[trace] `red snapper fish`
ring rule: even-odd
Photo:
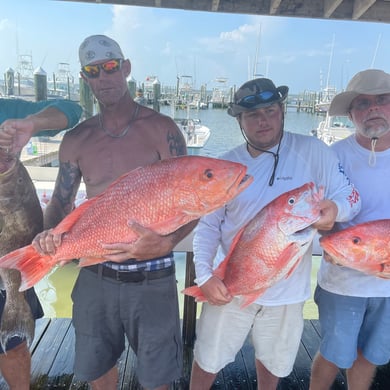
[[[242,308],[252,303],[270,287],[280,280],[290,275],[307,250],[315,235],[316,231],[311,225],[320,218],[319,202],[323,197],[323,188],[317,191],[314,184],[310,182],[300,187],[285,193],[276,198],[257,213],[236,235],[225,258],[215,270],[213,274],[224,282],[231,295],[243,297]],[[184,294],[194,296],[198,302],[207,300],[198,286],[192,286],[183,290]]]
[[[41,255],[29,244],[0,258],[0,268],[14,268],[20,271],[22,279],[20,292],[35,284],[57,264],[62,264],[81,257],[79,265],[86,266],[103,262],[102,256],[113,252],[102,248],[102,243],[135,242],[138,235],[128,224],[133,221],[162,235],[171,233],[186,224],[221,207],[248,187],[254,178],[246,174],[246,166],[230,161],[199,156],[181,156],[160,161],[144,167],[140,167],[125,174],[115,181],[101,194],[85,202],[76,208],[53,229],[53,234],[62,234],[62,242],[54,255]]]
[[[381,220],[375,220],[355,225],[320,238],[320,245],[333,259],[337,264],[357,270],[367,274],[373,275],[381,278],[390,279],[390,219],[383,219]]]

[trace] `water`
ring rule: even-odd
[[[70,263],[62,267],[55,269],[43,279],[35,286],[37,292],[43,306],[46,317],[71,317],[72,313],[71,310],[72,304],[70,296],[74,283],[78,273],[78,268],[74,263]],[[211,157],[217,157],[222,153],[243,142],[242,136],[236,120],[228,115],[225,110],[219,109],[209,109],[207,110],[191,111],[191,115],[200,119],[202,123],[211,129],[211,135],[208,142],[199,154]],[[299,113],[292,110],[286,113],[285,122],[285,128],[291,131],[309,135],[311,130],[316,128],[322,117],[303,112]],[[185,272],[185,253],[180,252],[175,253],[177,271],[178,289],[180,291],[184,288]],[[316,306],[311,298],[306,304],[304,311],[305,318],[318,318]],[[319,261],[318,257],[313,256],[312,287],[314,289]],[[170,115],[170,107],[162,107],[160,112]],[[187,112],[178,110],[177,117],[186,117]],[[183,295],[179,293],[181,309],[183,306]]]

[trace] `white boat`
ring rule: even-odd
[[[335,87],[326,87],[320,92],[320,96],[319,100],[315,105],[315,112],[320,113],[327,113],[328,110],[331,102],[334,97],[337,93],[337,91]]]
[[[319,123],[317,129],[312,130],[312,135],[314,135],[329,145],[335,142],[347,137],[355,132],[355,128],[353,124],[347,116],[330,116],[327,112],[325,119]]]
[[[200,119],[188,118],[181,119],[179,118],[174,118],[176,123],[182,132],[184,136],[189,154],[193,154],[195,152],[190,149],[199,149],[205,146],[211,134],[211,132],[209,128],[201,123]]]
[[[187,114],[185,118],[181,117],[176,117],[177,100],[173,99],[170,103],[172,112],[171,116],[181,131],[185,139],[187,150],[189,154],[198,154],[200,149],[203,148],[209,139],[211,134],[210,128],[209,128],[201,123],[200,119],[191,117],[189,104],[184,103],[187,109]]]

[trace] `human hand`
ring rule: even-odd
[[[3,174],[11,169],[15,164],[16,160],[16,156],[12,155],[8,152],[7,148],[4,149],[0,147],[0,174]]]
[[[104,256],[105,260],[116,262],[122,262],[129,259],[146,260],[163,256],[171,252],[172,248],[172,243],[169,237],[160,235],[150,229],[146,228],[135,222],[131,222],[129,225],[133,231],[137,233],[138,237],[136,240],[130,243],[122,243],[104,244],[102,245],[103,249],[109,250],[110,254]]]
[[[337,205],[332,201],[328,199],[327,199],[320,201],[320,213],[321,215],[319,220],[315,222],[312,226],[317,229],[327,231],[332,229],[336,219],[338,211]]]
[[[0,148],[7,151],[9,153],[15,155],[20,153],[23,148],[28,142],[32,136],[34,131],[34,124],[32,120],[26,118],[24,119],[9,119],[3,122],[0,126]]]
[[[57,249],[61,245],[62,239],[62,234],[52,234],[53,229],[48,229],[36,235],[32,242],[32,245],[36,251],[42,255],[54,255]]]
[[[229,303],[233,298],[226,287],[222,280],[221,280],[215,276],[213,276],[203,284],[200,288],[203,294],[211,305],[223,305]]]

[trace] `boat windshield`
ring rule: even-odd
[[[331,127],[339,127],[350,128],[354,128],[354,125],[350,119],[346,116],[334,116],[332,117],[331,118]]]

